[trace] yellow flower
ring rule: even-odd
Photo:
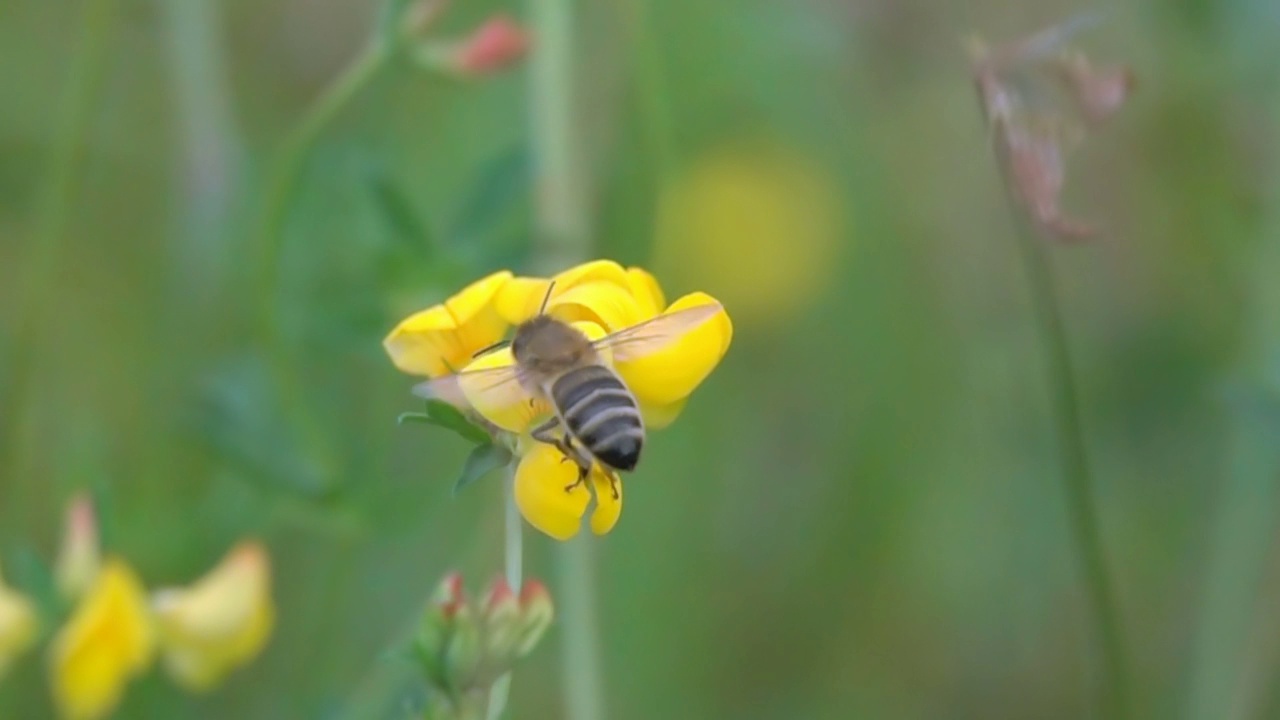
[[[681,177],[664,189],[660,202],[655,256],[657,268],[679,279],[696,279],[741,314],[761,323],[782,323],[812,307],[819,295],[839,277],[841,254],[848,243],[845,217],[837,183],[821,162],[769,136],[747,136],[729,141],[699,158]]]
[[[36,638],[38,626],[36,614],[32,604],[26,597],[6,585],[0,577],[0,677],[14,660],[29,648]]]
[[[546,298],[546,313],[576,326],[593,340],[643,322],[660,314],[718,302],[705,293],[691,293],[666,306],[661,288],[650,274],[639,268],[624,269],[614,262],[593,261],[565,271],[551,279],[514,278],[501,290],[494,305],[508,322],[518,323],[535,315]],[[564,540],[576,534],[593,495],[596,503],[589,523],[596,534],[607,533],[615,524],[621,512],[621,481],[610,484],[608,475],[600,467],[593,468],[588,483],[566,491],[577,477],[577,466],[546,444],[526,440],[515,480],[516,501],[527,521],[550,536]],[[644,357],[617,363],[614,368],[636,396],[648,430],[664,427],[674,421],[692,392],[710,374],[727,351],[732,338],[732,323],[724,310],[664,348]],[[550,411],[540,404],[497,407],[464,381],[461,386],[473,408],[493,423],[512,432],[525,434]],[[467,370],[512,364],[513,360],[509,348],[478,358]],[[619,497],[613,498],[613,487],[618,487]]]
[[[250,660],[263,649],[274,623],[274,608],[270,593],[270,568],[267,553],[258,542],[245,542],[232,549],[219,565],[189,588],[164,590],[156,593],[153,605],[156,616],[165,667],[177,682],[192,691],[209,690],[230,671]]]
[[[68,719],[90,719],[104,717],[120,702],[128,682],[145,671],[153,658],[155,637],[147,607],[143,586],[130,568],[118,559],[112,558],[107,560],[68,621],[55,638],[50,649],[51,671],[54,697],[61,714]]]
[[[509,271],[501,271],[490,275],[468,286],[443,302],[411,315],[394,328],[384,340],[384,347],[397,368],[406,373],[434,377],[450,374],[470,362],[476,352],[493,344],[502,338],[508,329],[507,322],[497,313],[493,300],[513,276]]]

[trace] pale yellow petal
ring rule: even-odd
[[[577,464],[564,460],[564,456],[552,446],[538,442],[521,459],[515,475],[515,496],[516,504],[527,521],[537,529],[558,540],[568,540],[579,532],[582,518],[591,500],[591,495],[585,484],[578,485],[568,492],[566,488],[575,482],[578,472]]]
[[[264,647],[274,625],[275,612],[271,594],[270,562],[264,547],[257,542],[245,542],[230,551],[220,564],[189,588],[165,590],[156,594],[153,603],[157,619],[165,667],[178,683],[193,691],[209,690],[228,673],[254,658]]]
[[[11,664],[35,642],[38,630],[38,620],[33,603],[20,593],[10,588],[0,578],[0,678],[4,675]]]
[[[552,412],[548,403],[536,397],[519,383],[513,367],[511,374],[477,373],[479,371],[514,366],[514,358],[509,346],[478,357],[457,376],[458,384],[471,408],[488,420],[501,428],[511,432],[520,433],[527,431],[533,424],[540,421]]]
[[[731,343],[733,328],[727,312],[722,309],[717,315],[669,345],[645,357],[618,363],[616,369],[643,405],[653,407],[669,406],[687,397],[716,367]],[[704,293],[692,293],[680,298],[668,308],[668,312],[715,302],[715,299]]]
[[[154,657],[155,633],[148,610],[143,586],[131,569],[120,560],[112,558],[107,561],[66,624],[54,639],[50,648],[50,671],[54,699],[63,717],[73,720],[91,720],[107,716],[120,701],[130,680],[144,672]]]

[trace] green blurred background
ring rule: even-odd
[[[615,531],[595,541],[608,718],[1073,718],[1090,716],[1098,678],[1093,623],[1067,520],[1038,331],[961,41],[972,32],[1000,42],[1086,10],[1065,2],[841,0],[574,1],[577,113],[595,255],[653,268],[671,296],[702,289],[724,300],[736,324],[735,344],[674,427],[653,435]],[[108,546],[129,559],[150,586],[190,582],[244,535],[264,537],[275,563],[279,625],[265,655],[208,697],[187,697],[156,672],[132,687],[118,717],[400,717],[412,701],[391,653],[439,577],[456,567],[477,587],[502,568],[502,491],[496,475],[452,499],[449,487],[468,449],[449,434],[394,422],[416,404],[379,345],[397,320],[495,269],[537,267],[526,68],[464,82],[393,62],[320,132],[285,226],[277,284],[263,288],[258,223],[269,165],[314,100],[368,42],[379,8],[374,0],[4,1],[0,12],[0,555],[10,584],[54,556],[65,499],[86,486],[100,499]],[[1073,351],[1105,545],[1119,596],[1138,715],[1162,718],[1280,718],[1280,497],[1280,221],[1275,166],[1280,124],[1280,7],[1272,0],[1112,3],[1081,44],[1099,60],[1132,64],[1140,85],[1131,103],[1072,158],[1067,205],[1107,230],[1098,243],[1050,249]],[[514,677],[511,718],[556,718],[562,714],[559,626]],[[2,717],[44,717],[50,712],[42,659],[31,653],[0,684]],[[500,9],[528,19],[524,4],[457,0],[432,33],[459,38]],[[67,158],[70,204],[45,202],[69,114],[80,112],[87,132]],[[526,572],[556,585],[553,541],[528,530]],[[82,109],[69,102],[77,60],[88,51]],[[257,329],[265,311],[283,332],[267,343]],[[47,260],[50,283],[31,283]]]

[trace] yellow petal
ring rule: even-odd
[[[577,479],[578,467],[573,461],[564,461],[564,456],[552,446],[538,442],[521,459],[516,472],[514,493],[516,504],[527,521],[537,529],[558,540],[567,540],[578,533],[582,518],[592,496],[584,483],[567,492],[566,488]]]
[[[593,468],[590,478],[596,500],[596,505],[590,519],[590,525],[593,532],[597,535],[602,535],[607,533],[617,524],[622,508],[622,482],[620,478],[611,484],[609,475],[597,467]],[[614,498],[614,487],[618,497]]]
[[[127,683],[147,669],[153,657],[155,637],[146,603],[144,588],[132,570],[121,561],[113,558],[108,560],[70,618],[54,639],[50,648],[50,670],[54,698],[62,715],[72,720],[101,718],[107,715],[121,700]]]
[[[640,305],[627,287],[609,282],[595,281],[578,285],[556,296],[548,305],[548,313],[564,321],[589,321],[597,323],[611,333],[638,323],[648,318],[642,314]]]
[[[165,590],[155,594],[154,604],[165,667],[178,683],[193,691],[207,691],[235,668],[248,662],[262,650],[274,625],[275,611],[271,596],[270,561],[263,546],[255,542],[245,542],[232,549],[220,564],[189,588]]]
[[[661,405],[647,404],[641,401],[640,410],[647,430],[663,429],[673,423],[688,402],[686,397],[670,404]]]
[[[733,329],[727,312],[723,311],[666,347],[647,356],[617,364],[616,369],[643,406],[659,407],[671,405],[687,397],[714,369],[727,350],[731,341]],[[692,293],[677,299],[666,312],[717,302],[704,293]]]
[[[510,271],[500,271],[473,283],[444,302],[411,315],[394,328],[384,340],[384,347],[397,368],[406,373],[436,377],[454,372],[470,361],[474,353],[500,340],[507,332],[507,325],[495,308],[494,299],[512,279]]]
[[[0,676],[4,675],[11,663],[31,646],[36,639],[38,627],[37,617],[33,604],[21,594],[5,585],[0,578]]]
[[[665,298],[660,286],[654,276],[642,268],[633,267],[627,269],[627,284],[640,309],[643,318],[648,319],[659,314],[665,306]]]
[[[550,300],[581,284],[599,281],[627,287],[627,272],[615,262],[607,260],[595,260],[567,269],[550,279],[522,277],[514,278],[499,294],[495,303],[498,313],[508,322],[514,325],[534,317],[538,312],[542,303],[547,297],[548,286],[553,279],[555,283]]]

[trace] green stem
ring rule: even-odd
[[[639,87],[639,99],[659,187],[674,167],[674,138],[671,115],[664,83],[665,68],[657,34],[653,26],[651,6],[649,0],[623,0],[623,10],[628,13],[635,47],[634,69]]]
[[[267,349],[272,382],[279,394],[280,407],[291,409],[301,451],[314,460],[319,475],[313,485],[300,489],[308,493],[319,493],[331,489],[334,463],[332,445],[316,414],[307,410],[309,402],[298,367],[293,362],[279,322],[281,301],[278,295],[279,277],[288,220],[299,181],[318,138],[333,120],[386,65],[393,56],[393,43],[379,36],[370,44],[317,100],[288,139],[272,166],[264,209],[258,235],[255,292],[257,308],[257,331],[260,344]]]
[[[1019,208],[1014,207],[1019,227],[1018,236],[1046,357],[1047,380],[1052,394],[1053,419],[1062,455],[1064,485],[1072,534],[1082,566],[1095,619],[1104,667],[1103,705],[1109,718],[1122,718],[1128,715],[1128,684],[1126,660],[1118,610],[1103,547],[1097,514],[1094,484],[1089,467],[1066,332],[1057,298],[1056,285],[1045,251],[1043,241],[1033,230]]]
[[[242,173],[243,149],[236,128],[225,73],[225,59],[220,36],[220,17],[211,0],[161,0],[156,3],[166,26],[165,36],[171,61],[173,93],[181,134],[182,223],[175,242],[178,271],[175,282],[182,284],[179,295],[188,301],[187,311],[208,308],[214,301],[226,260],[227,229],[236,187]]]
[[[275,294],[287,222],[301,174],[321,133],[334,119],[383,68],[392,56],[389,42],[375,40],[355,59],[315,102],[290,136],[272,165],[264,210],[257,241],[258,253],[257,301],[262,312],[263,332],[266,337],[275,337]]]
[[[504,553],[505,575],[507,583],[513,591],[519,593],[522,586],[523,546],[523,522],[514,498],[514,484],[517,464],[513,462],[508,468],[504,485],[505,490],[504,515],[505,544]],[[487,706],[486,717],[490,720],[497,720],[504,712],[510,692],[511,674],[506,673],[496,681],[490,691]]]
[[[593,538],[577,538],[563,544],[557,555],[558,564],[560,616],[567,619],[563,626],[563,646],[562,681],[564,689],[567,720],[599,720],[604,717],[602,663],[599,642]]]
[[[41,332],[53,305],[56,274],[63,261],[68,228],[82,180],[81,171],[87,147],[88,133],[108,65],[106,56],[117,9],[117,0],[86,0],[80,19],[79,36],[66,87],[55,118],[50,153],[38,199],[33,232],[26,249],[16,305],[17,316],[11,343],[13,352],[6,382],[12,394],[5,412],[12,424],[0,448],[0,468],[8,468],[13,478],[26,477],[25,459],[17,457],[28,442],[27,407],[31,399]],[[18,504],[7,498],[9,507],[16,508]]]
[[[530,64],[530,112],[537,209],[538,271],[548,274],[587,259],[591,249],[586,179],[579,151],[582,134],[578,131],[574,87],[574,42],[572,0],[529,0],[530,20],[537,40]],[[560,586],[556,592],[563,622],[563,682],[567,720],[598,720],[604,716],[602,667],[596,611],[595,583],[591,539],[583,538],[562,544],[557,553]]]

